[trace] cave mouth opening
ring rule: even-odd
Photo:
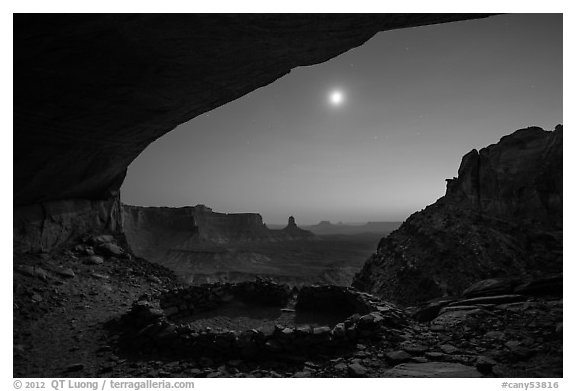
[[[283,225],[292,214],[301,224],[310,225],[325,220],[336,222],[401,221],[445,194],[444,179],[457,176],[458,163],[465,152],[494,143],[504,135],[502,130],[520,129],[524,124],[556,124],[561,116],[561,46],[555,36],[562,30],[561,15],[497,15],[487,18],[379,32],[361,45],[319,64],[297,68],[273,82],[185,122],[151,144],[130,164],[121,194],[123,202],[132,205],[177,207],[204,204],[216,211],[227,213],[260,213],[267,225]],[[534,51],[551,54],[536,62],[532,61]]]
[[[268,85],[184,123],[149,146],[131,165],[121,193],[123,202],[133,205],[151,205],[177,207],[206,203],[212,210],[217,221],[227,213],[238,215],[259,214],[268,228],[284,228],[289,215],[294,216],[303,228],[327,221],[361,224],[377,221],[399,222],[445,194],[445,178],[454,178],[463,153],[472,149],[491,144],[503,136],[502,129],[518,129],[518,117],[525,123],[555,123],[562,96],[553,91],[561,91],[561,45],[549,44],[561,28],[557,15],[500,15],[483,19],[391,31],[377,34],[362,45],[321,64],[299,68]],[[134,249],[144,248],[143,256],[177,270],[196,283],[214,281],[237,281],[256,275],[288,275],[300,278],[306,273],[317,273],[318,256],[286,248],[240,245],[229,238],[230,229],[223,235],[220,223],[202,225],[198,212],[192,222],[169,217],[169,223],[183,222],[182,227],[201,227],[193,234],[203,236],[201,242],[193,243],[187,230],[167,230],[163,232],[142,229],[129,240]],[[355,272],[373,252],[379,239],[396,228],[385,232],[355,253],[346,255],[359,261],[346,270],[335,251],[326,255],[336,260],[330,264],[322,264],[324,281],[349,282]],[[543,87],[540,94],[527,93],[527,77],[537,75]],[[532,62],[533,52],[554,51],[540,62]],[[255,227],[253,239],[267,236],[262,229]],[[299,272],[292,262],[297,257],[304,259]],[[330,104],[333,91],[337,91],[337,107]],[[281,251],[290,251],[291,257],[277,257]]]

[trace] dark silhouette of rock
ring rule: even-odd
[[[446,198],[450,202],[462,204],[466,207],[475,209],[489,215],[506,219],[533,221],[553,227],[562,227],[562,149],[563,129],[559,124],[553,132],[547,132],[538,127],[524,128],[504,137],[497,143],[479,151],[473,150],[464,156],[458,172],[458,178],[448,180]]]
[[[353,286],[377,294],[388,300],[408,304],[427,301],[435,297],[460,295],[471,284],[484,279],[506,277],[524,278],[528,276],[544,276],[562,271],[562,126],[557,126],[553,132],[534,127],[522,129],[502,138],[500,142],[478,151],[474,150],[463,157],[458,178],[448,180],[446,195],[422,211],[413,214],[399,228],[379,243],[377,252],[366,263],[360,273],[356,275]]]
[[[293,216],[290,216],[288,220],[288,225],[283,229],[278,231],[289,238],[298,239],[310,239],[314,237],[314,235],[311,231],[304,230],[298,227]]]

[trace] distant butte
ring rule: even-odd
[[[308,239],[315,237],[312,232],[302,229],[298,227],[293,216],[290,216],[288,220],[288,224],[285,228],[280,231],[285,235],[291,238]]]

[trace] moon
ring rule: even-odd
[[[329,94],[329,103],[333,106],[339,106],[344,102],[345,98],[344,92],[341,90],[336,89],[338,90],[332,90]]]

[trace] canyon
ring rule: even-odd
[[[270,229],[263,223],[261,215],[254,213],[218,213],[203,205],[179,208],[161,207],[139,207],[122,204],[122,225],[127,244],[135,255],[169,268],[177,273],[184,281],[195,284],[219,281],[241,281],[257,277],[269,276],[288,282],[300,284],[328,270],[327,266],[307,263],[301,249],[310,249],[311,255],[320,244],[312,243],[318,239],[315,235],[297,226],[294,217],[290,217],[286,226],[280,229]],[[298,263],[310,273],[305,279],[301,279],[305,272],[294,273],[296,268],[290,267]],[[352,270],[347,272],[346,282],[351,281]],[[299,255],[293,254],[294,251],[300,251]]]

